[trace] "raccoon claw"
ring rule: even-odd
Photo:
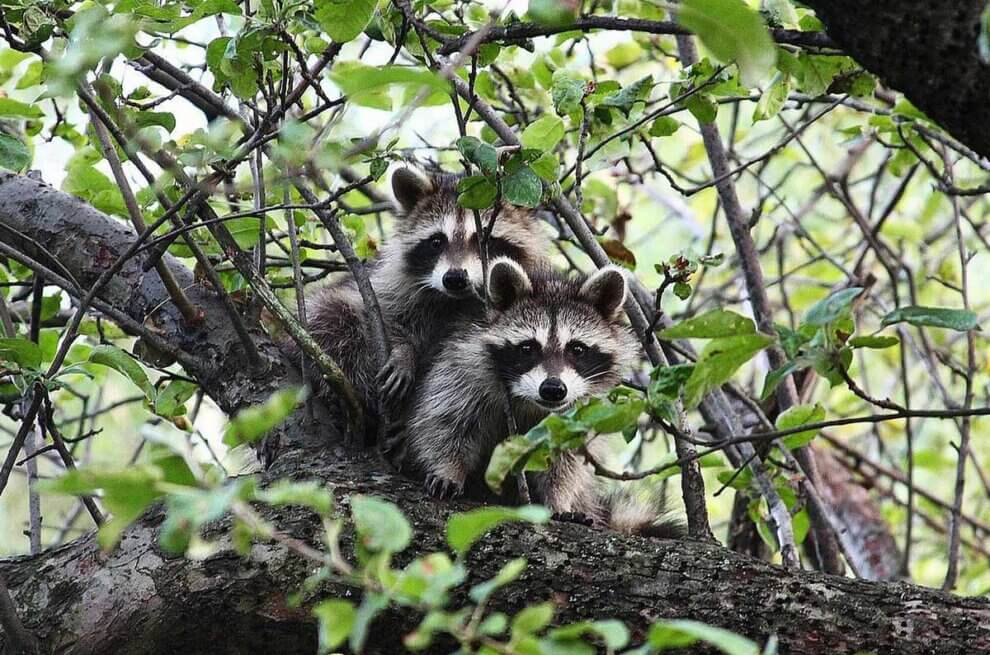
[[[393,354],[384,365],[378,375],[377,380],[381,386],[381,395],[385,404],[393,407],[402,401],[409,391],[413,382],[412,365],[400,354],[393,352]]]
[[[582,512],[556,512],[552,514],[552,520],[563,522],[580,524],[590,528],[593,524],[593,519],[588,515]]]
[[[425,487],[430,496],[439,500],[456,498],[463,494],[463,484],[441,477],[432,475],[428,475],[425,480]]]

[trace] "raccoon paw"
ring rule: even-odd
[[[414,376],[414,363],[413,358],[408,348],[400,347],[395,347],[376,378],[381,387],[381,396],[384,403],[390,407],[395,407],[404,399],[411,389]]]
[[[463,482],[458,482],[430,474],[426,478],[424,484],[429,495],[437,499],[451,499],[456,498],[463,494]]]
[[[589,527],[593,526],[594,522],[591,516],[582,512],[556,512],[552,514],[552,520],[563,522],[580,524]]]

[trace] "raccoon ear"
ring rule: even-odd
[[[579,293],[581,298],[590,304],[603,316],[609,320],[617,317],[625,301],[627,290],[626,277],[618,267],[608,266],[599,270],[588,278],[582,285]]]
[[[393,193],[396,199],[404,210],[409,211],[426,195],[434,191],[433,181],[425,174],[410,167],[403,167],[394,171],[391,180]]]
[[[530,279],[523,268],[513,260],[506,258],[501,258],[494,261],[489,269],[488,294],[493,306],[499,310],[507,309],[524,297],[528,296],[532,290]]]

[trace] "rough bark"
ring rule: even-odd
[[[168,254],[164,259],[193,304],[202,310],[203,321],[195,326],[184,324],[180,312],[169,300],[164,286],[155,269],[145,270],[148,252],[131,257],[99,294],[101,298],[194,357],[198,362],[189,372],[226,413],[233,413],[246,406],[263,402],[277,389],[298,380],[296,373],[277,346],[257,327],[251,335],[268,366],[265,370],[255,371],[245,364],[244,352],[217,295],[207,286],[193,279],[193,273]],[[133,228],[120,221],[112,220],[83,201],[30,178],[7,173],[0,173],[0,239],[45,265],[52,266],[54,258],[61,266],[56,271],[67,270],[85,292],[118,258],[136,238]],[[332,424],[321,411],[313,421],[302,409],[272,437],[272,444],[326,443],[328,426]]]
[[[832,508],[845,531],[849,533],[850,539],[858,548],[848,549],[847,556],[855,558],[854,566],[865,578],[877,580],[894,580],[901,574],[902,555],[876,504],[872,500],[867,489],[856,481],[850,472],[827,450],[817,447],[815,454],[822,476],[822,495]]]
[[[776,633],[782,653],[804,655],[866,651],[912,654],[974,653],[990,651],[990,600],[955,596],[902,583],[872,583],[808,572],[790,572],[711,544],[649,540],[600,532],[576,524],[552,523],[544,527],[506,526],[482,541],[469,558],[474,582],[493,575],[509,558],[526,557],[531,564],[525,575],[495,599],[493,609],[510,612],[539,599],[552,598],[559,604],[559,620],[612,616],[623,619],[637,635],[655,618],[688,617],[732,629],[761,641]],[[297,587],[310,568],[279,545],[256,544],[248,561],[226,550],[198,563],[165,556],[155,545],[161,513],[154,510],[126,532],[120,548],[106,556],[87,538],[36,557],[0,563],[0,573],[7,581],[27,627],[39,635],[50,652],[79,653],[313,653],[314,631],[304,611],[285,608],[285,595]],[[284,455],[267,475],[313,478],[326,481],[340,501],[355,493],[372,493],[397,503],[408,515],[416,532],[412,555],[443,548],[444,523],[449,511],[466,509],[468,503],[427,501],[417,484],[383,473],[379,462],[342,450],[315,454],[298,451]],[[411,615],[396,612],[382,616],[374,625],[371,652],[396,652],[397,639],[412,626]],[[316,545],[320,528],[318,517],[294,509],[268,512],[282,530]],[[343,595],[354,591],[331,587],[326,592]]]
[[[986,120],[990,103],[990,65],[980,59],[977,42],[980,31],[980,16],[986,5],[985,0],[958,0],[938,2],[927,0],[875,0],[868,2],[853,0],[807,0],[803,3],[813,8],[825,24],[829,36],[860,63],[890,86],[902,92],[918,107],[957,138],[984,157],[990,156],[990,121]]]

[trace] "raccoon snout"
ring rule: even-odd
[[[561,379],[554,377],[549,377],[540,384],[539,391],[541,399],[552,402],[558,402],[562,401],[566,398],[568,391],[567,387]]]
[[[450,269],[443,274],[442,281],[444,288],[451,292],[460,293],[466,291],[469,285],[469,278],[466,269]]]

